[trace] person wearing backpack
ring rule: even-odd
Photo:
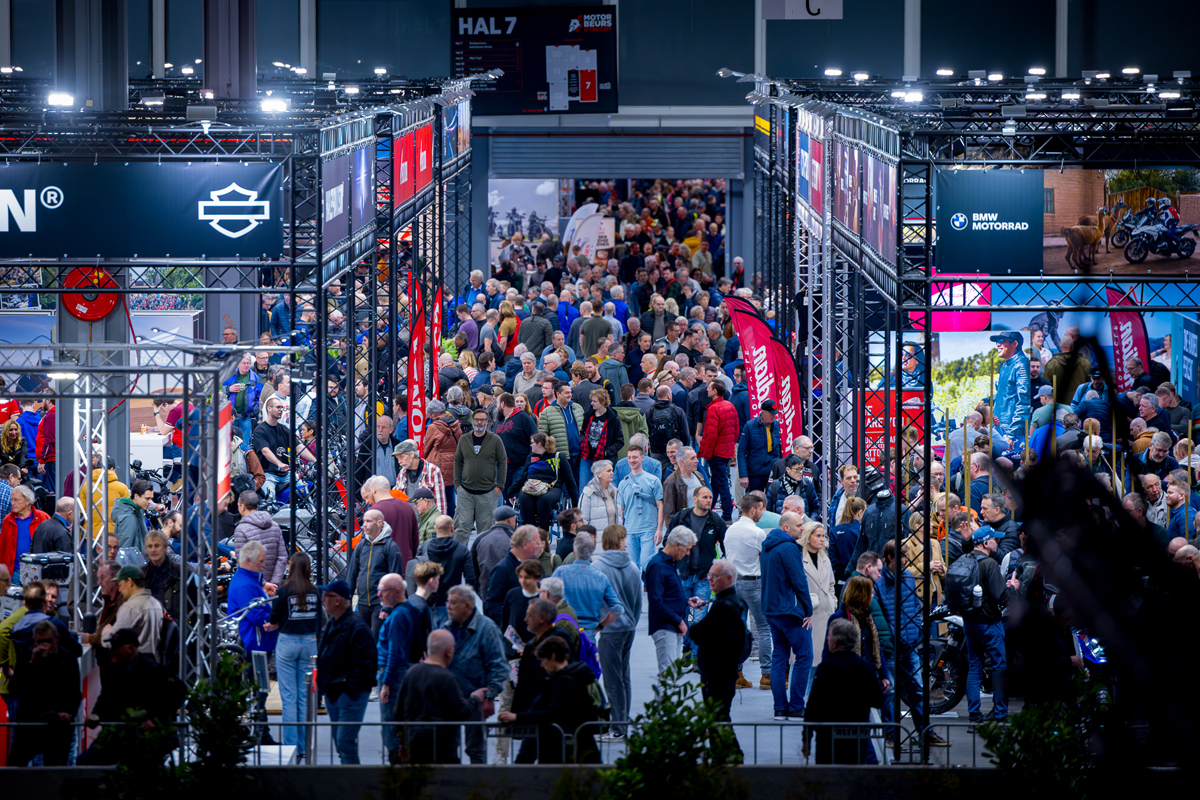
[[[743,620],[747,611],[746,603],[737,595],[734,587],[737,577],[737,570],[729,560],[719,559],[712,562],[706,577],[713,595],[708,613],[689,628],[689,635],[698,649],[696,662],[700,673],[703,697],[715,701],[719,709],[717,720],[729,722],[732,701],[735,695],[740,663],[750,655],[751,637]],[[706,601],[691,597],[689,604],[695,606]]]
[[[993,557],[998,547],[998,535],[989,525],[977,527],[971,538],[974,549],[952,564],[946,575],[945,584],[947,604],[952,612],[962,615],[966,634],[968,665],[966,692],[970,722],[979,723],[987,719],[999,722],[1007,719],[1005,630],[1000,608],[1005,604],[1007,590],[1003,574]],[[993,708],[986,717],[982,714],[980,689],[985,651],[992,661],[993,689]]]
[[[650,456],[660,464],[665,472],[671,469],[667,451],[668,444],[671,440],[690,441],[685,415],[673,401],[670,388],[666,386],[660,386],[656,393],[656,401],[646,416],[648,431]]]

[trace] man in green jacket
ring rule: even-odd
[[[414,506],[417,513],[418,520],[419,542],[423,543],[428,540],[436,537],[434,523],[441,513],[436,504],[433,492],[425,487],[420,487],[414,491],[410,499]]]
[[[507,474],[507,455],[500,437],[488,429],[489,416],[485,409],[476,409],[472,414],[472,429],[459,439],[455,453],[453,473],[457,505],[455,512],[455,538],[464,543],[468,541],[473,528],[481,533],[493,526],[493,513],[497,505]]]
[[[582,406],[572,400],[571,384],[548,378],[546,383],[551,383],[554,402],[543,409],[539,417],[538,430],[554,438],[557,452],[568,456],[573,466],[577,471],[580,448],[580,437],[584,414]],[[568,423],[574,426],[573,437],[568,434]]]
[[[112,514],[112,522],[120,547],[142,550],[147,529],[145,511],[153,502],[154,493],[151,484],[142,478],[133,482],[130,488],[131,497],[118,499],[114,504]]]
[[[624,383],[620,388],[621,401],[615,404],[613,408],[621,424],[624,442],[618,454],[618,460],[626,456],[631,439],[636,433],[649,434],[645,415],[632,401],[636,391],[635,387],[629,383]]]

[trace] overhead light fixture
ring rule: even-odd
[[[64,107],[74,105],[74,99],[71,94],[63,92],[50,92],[47,98],[48,105]]]
[[[1126,67],[1122,69],[1122,73],[1126,75],[1135,75],[1140,73],[1140,69],[1137,67]]]
[[[344,88],[345,93],[349,95],[354,95],[359,93],[360,91],[359,87],[354,85],[349,85]]]
[[[22,68],[18,66],[14,66],[13,69],[16,72],[23,72]]]
[[[1029,75],[1040,76],[1044,76],[1046,73],[1046,69],[1039,67],[1031,67],[1028,71]]]
[[[50,372],[46,376],[53,380],[58,380],[73,381],[79,379],[79,373],[69,372]]]
[[[261,100],[261,110],[265,113],[275,113],[286,112],[290,106],[290,102],[287,98],[268,97]]]
[[[1003,80],[1003,74],[998,72],[988,73],[987,79],[994,82]]]
[[[380,76],[385,75],[387,72],[386,68],[380,67],[374,68],[374,74]]]
[[[10,74],[14,71],[12,67],[0,67],[0,73],[5,74]]]
[[[1105,80],[1110,78],[1111,74],[1106,71],[1096,72],[1095,77],[1100,80]]]
[[[903,99],[906,95],[906,91],[902,89],[898,90],[895,90],[890,93],[890,97]]]
[[[391,94],[400,94],[402,90],[398,88],[392,88],[390,91]]]
[[[837,68],[826,68],[824,71],[824,75],[828,77],[840,77],[842,74],[842,70]]]
[[[296,67],[292,70],[298,75],[303,75],[307,73],[307,69],[303,67]]]
[[[151,106],[163,106],[165,99],[165,95],[162,93],[147,93],[142,96],[140,102],[142,105]]]
[[[1159,93],[1159,97],[1162,99],[1178,99],[1181,97],[1181,93],[1177,91],[1164,91]]]
[[[200,64],[202,63],[202,59],[198,58],[196,59],[195,60],[195,64]]]
[[[214,99],[214,94],[213,90],[206,90],[200,90],[200,95],[203,99],[210,100]]]
[[[944,68],[936,70],[936,75],[943,77],[949,77],[954,75],[954,70],[947,68]]]
[[[274,63],[273,61],[273,66],[280,68],[282,68],[285,66],[283,62],[279,61],[275,61]]]
[[[1064,100],[1079,100],[1081,96],[1079,92],[1068,91],[1064,91],[1060,97]]]
[[[194,68],[190,66],[185,66],[180,69],[181,74],[190,75],[194,73]]]
[[[1026,93],[1026,100],[1043,100],[1048,96],[1044,93],[1038,92]]]
[[[923,101],[924,97],[923,93],[919,91],[909,91],[904,94],[904,99],[906,102],[919,103]]]
[[[860,82],[868,80],[870,77],[869,73],[863,72],[855,72],[852,76],[853,80]]]

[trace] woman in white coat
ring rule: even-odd
[[[828,622],[837,606],[837,601],[834,570],[827,553],[827,538],[825,526],[816,522],[809,522],[802,530],[798,543],[802,550],[802,557],[813,609],[811,624],[813,647],[813,659],[812,672],[809,679],[809,689],[821,658],[823,647],[818,647],[816,643],[825,641]],[[806,688],[805,695],[807,701],[808,692]]]

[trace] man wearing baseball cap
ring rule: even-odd
[[[971,539],[974,549],[963,557],[974,559],[977,565],[978,585],[982,592],[979,604],[967,610],[963,616],[967,642],[968,668],[966,691],[970,722],[977,723],[985,719],[1003,721],[1007,718],[1005,633],[1001,608],[1006,604],[1007,590],[999,565],[994,558],[1000,534],[988,525],[982,525],[973,532]],[[983,669],[983,656],[986,651],[991,660],[993,680],[993,708],[986,717],[981,712],[980,688]]]
[[[1033,414],[1031,421],[1031,430],[1045,426],[1071,412],[1071,406],[1060,403],[1056,403],[1052,386],[1041,386],[1038,390],[1035,398],[1039,406]]]
[[[996,343],[997,356],[1001,361],[996,376],[993,412],[996,429],[1008,443],[1002,448],[1007,451],[1023,440],[1025,422],[1031,418],[1030,388],[1031,382],[1029,360],[1022,350],[1023,336],[1019,331],[1004,331],[991,336],[990,340]]]
[[[346,581],[339,579],[318,588],[327,619],[318,654],[318,690],[326,697],[326,706],[331,722],[362,723],[370,693],[376,682],[377,649],[370,631],[358,614],[351,612],[351,587]],[[333,738],[341,764],[359,764],[358,746],[359,727],[355,725],[334,727]]]
[[[747,491],[764,490],[768,484],[771,468],[780,457],[781,450],[780,427],[776,419],[778,409],[774,400],[766,400],[761,404],[759,416],[747,422],[739,436],[737,455],[741,486]]]
[[[118,610],[116,619],[104,632],[102,639],[104,646],[110,648],[113,633],[122,629],[131,629],[138,634],[138,651],[152,657],[161,663],[160,642],[164,616],[163,607],[145,587],[144,574],[139,566],[128,565],[121,568],[117,575],[118,588],[124,599]]]

